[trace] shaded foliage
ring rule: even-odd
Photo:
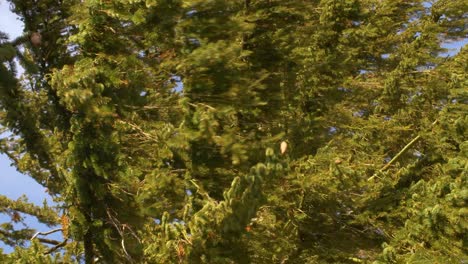
[[[466,4],[461,1],[346,0],[296,1],[257,0],[247,1],[157,0],[81,1],[10,1],[13,9],[25,22],[25,35],[15,40],[0,35],[0,92],[1,126],[13,135],[0,141],[1,151],[7,154],[19,171],[29,175],[48,190],[59,206],[54,209],[1,198],[0,211],[14,215],[21,212],[37,216],[40,222],[61,224],[65,241],[49,249],[36,240],[28,247],[21,243],[33,230],[14,231],[10,226],[2,226],[1,240],[20,246],[13,253],[0,255],[0,260],[11,263],[22,258],[29,262],[146,263],[456,263],[466,261],[467,224],[466,220],[467,134],[467,48],[452,57],[444,57],[444,43],[466,37]],[[27,72],[18,80],[14,58],[20,61]],[[42,36],[39,44],[31,38],[38,33]]]

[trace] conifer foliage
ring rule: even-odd
[[[464,1],[348,0],[100,0],[9,0],[12,9],[25,23],[24,35],[13,40],[0,31],[0,151],[8,156],[14,166],[46,188],[56,205],[33,205],[24,198],[14,200],[0,195],[0,212],[12,220],[0,225],[0,241],[15,248],[12,253],[0,253],[1,263],[431,263],[467,263],[468,139],[468,75],[467,70],[468,50],[464,46],[457,54],[447,55],[446,43],[466,40],[468,6]],[[51,230],[16,229],[25,213],[50,226]],[[62,231],[63,241],[47,239],[48,233]],[[26,72],[19,77],[16,60]]]

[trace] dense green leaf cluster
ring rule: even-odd
[[[34,215],[42,222],[61,225],[64,239],[46,247],[36,238],[28,247],[24,243],[35,232],[31,229],[15,230],[11,222],[0,226],[0,240],[18,246],[12,254],[0,254],[0,261],[8,263],[284,263],[462,263],[467,261],[467,233],[468,87],[466,46],[454,56],[446,56],[443,44],[465,38],[468,7],[463,1],[349,0],[209,0],[46,0],[10,0],[13,9],[25,22],[25,35],[13,41],[0,34],[0,127],[12,135],[0,140],[0,151],[8,155],[17,168],[48,189],[58,206],[41,208],[1,196],[0,211],[20,222],[18,212]],[[14,59],[18,59],[26,72],[18,78]],[[39,45],[31,39],[38,34],[42,37]]]

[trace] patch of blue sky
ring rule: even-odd
[[[440,56],[445,57],[450,57],[454,56],[459,53],[462,48],[466,45],[468,44],[468,38],[464,38],[456,41],[448,41],[444,43],[442,43],[441,47],[447,49],[447,52],[440,54]]]
[[[382,59],[386,59],[390,58],[390,54],[388,53],[384,54],[382,54],[381,57]]]
[[[353,111],[353,116],[356,117],[364,117],[367,113],[367,111],[362,109],[361,110],[354,112]]]
[[[183,86],[184,88],[183,82],[181,77],[177,75],[173,75],[171,78],[171,81],[176,84],[175,85],[173,89],[174,92],[179,93],[183,91]]]
[[[42,205],[45,199],[49,205],[53,204],[51,197],[47,194],[44,187],[39,184],[33,179],[30,177],[20,173],[12,166],[10,161],[5,154],[0,154],[0,194],[7,196],[12,199],[17,199],[23,195],[27,193],[28,200],[33,203],[37,205]]]
[[[413,155],[418,158],[422,158],[423,155],[420,151],[416,150],[414,152],[413,150]]]
[[[35,217],[24,214],[20,214],[24,221],[16,223],[13,223],[14,230],[20,230],[26,228],[31,228],[36,230],[36,232],[46,232],[59,227],[44,225],[46,224],[39,223]],[[63,236],[62,232],[57,232],[46,236],[39,235],[38,237],[42,237],[53,240],[59,241],[63,241]],[[4,253],[10,253],[15,249],[7,245],[0,241],[0,247]],[[4,214],[0,214],[0,223],[11,222],[10,216]],[[25,247],[29,246],[29,241],[25,241]]]
[[[340,86],[341,87],[339,87],[336,89],[342,92],[352,92],[352,90],[348,88]]]

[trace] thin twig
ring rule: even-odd
[[[201,102],[195,104],[193,103],[187,103],[192,106],[197,107],[197,105],[200,105],[205,107],[211,110],[215,110],[217,109],[207,104],[203,103],[199,103]]]
[[[125,247],[124,237],[123,239],[122,237],[121,244],[123,251],[128,259],[131,261],[132,261],[132,259],[128,252],[127,251]]]
[[[31,240],[35,239],[38,235],[48,235],[56,232],[63,231],[63,229],[61,228],[56,228],[58,229],[54,229],[46,232],[39,232],[35,233],[33,237],[29,240]]]
[[[411,148],[420,138],[421,140],[421,135],[418,135],[413,139],[398,153],[384,166],[379,170],[379,172],[383,172],[386,170],[394,163],[405,153],[407,152],[409,148]],[[367,180],[369,180],[369,181],[377,177],[377,174],[375,174]],[[436,123],[437,125],[438,120],[435,120],[431,125],[432,128]]]
[[[380,170],[380,172],[382,172],[389,168],[395,161],[399,159],[401,155],[402,155],[411,147],[421,138],[421,135],[418,135],[411,141],[396,155],[383,167]]]
[[[116,122],[122,123],[128,125],[132,128],[137,131],[142,135],[147,138],[151,140],[151,141],[160,142],[160,140],[156,137],[151,134],[148,133],[144,131],[143,130],[142,128],[136,125],[129,122],[124,121],[120,120],[119,120]]]
[[[396,155],[383,167],[379,170],[379,172],[383,172],[386,170],[394,163],[412,146],[422,137],[419,135],[412,140]],[[375,174],[369,178],[368,181],[370,181],[377,177],[377,174]]]

